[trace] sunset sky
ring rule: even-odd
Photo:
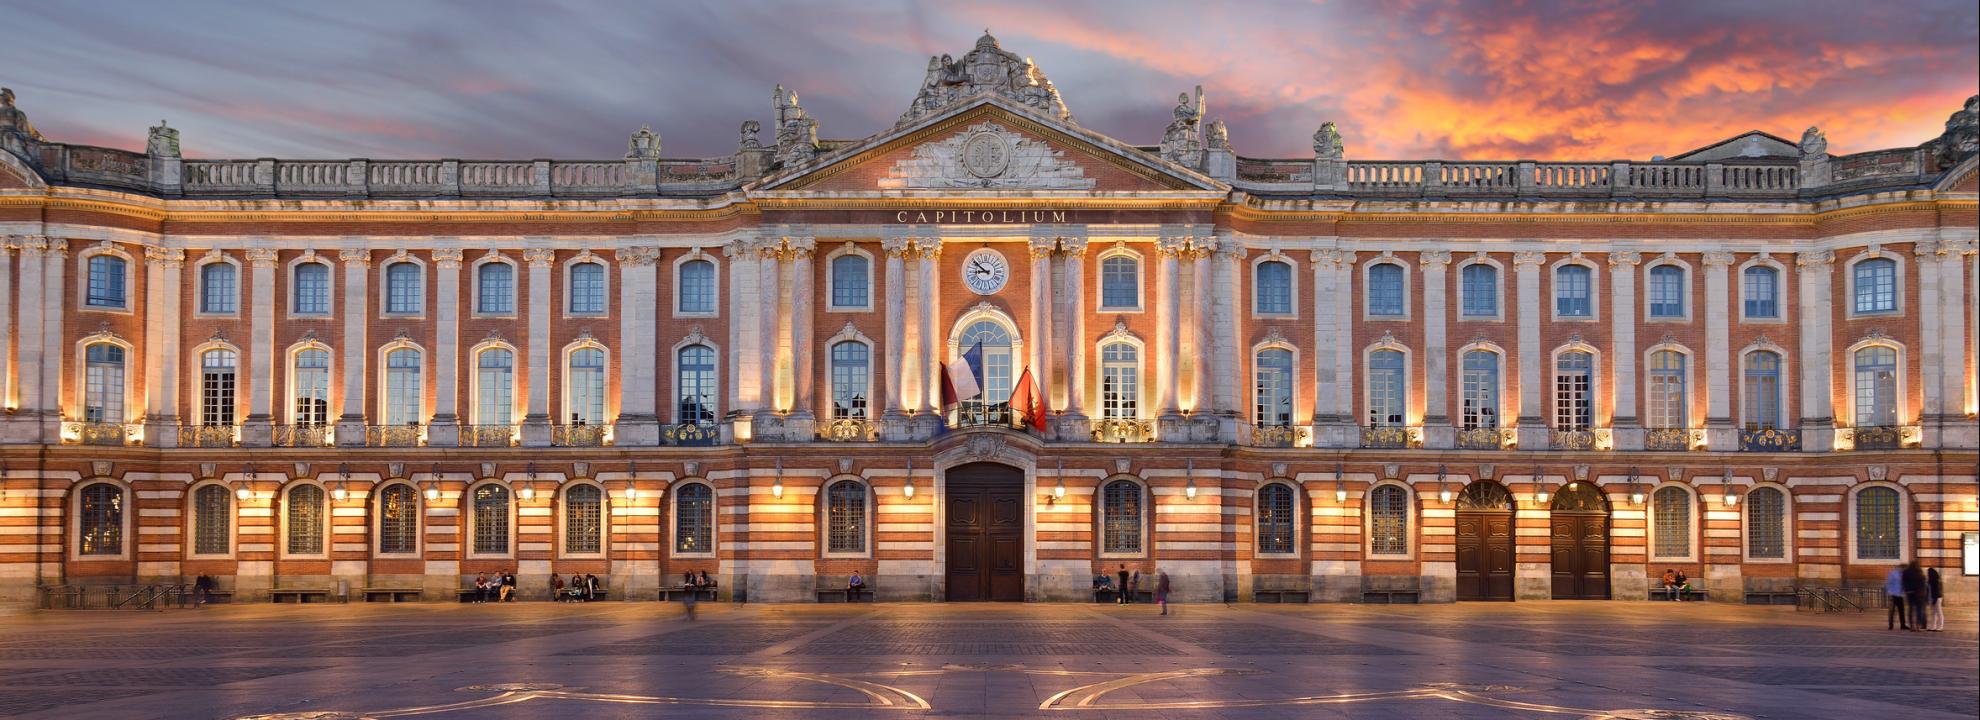
[[[1946,117],[1980,89],[1980,11],[1973,0],[1734,2],[1150,2],[1001,1],[922,3],[881,1],[656,3],[444,1],[392,2],[68,2],[0,0],[0,78],[43,134],[53,140],[142,149],[145,129],[163,117],[182,130],[185,154],[198,157],[616,158],[642,123],[661,133],[665,156],[713,156],[732,152],[741,120],[769,120],[773,84],[793,88],[828,138],[860,138],[888,129],[913,97],[930,54],[966,53],[986,26],[1013,52],[1030,56],[1056,84],[1080,125],[1132,143],[1156,143],[1178,92],[1204,85],[1211,117],[1223,117],[1240,155],[1310,158],[1310,134],[1325,119],[1340,123],[1351,159],[1639,159],[1676,153],[1753,128],[1794,139],[1810,124],[1824,128],[1835,153],[1919,144],[1939,134]]]

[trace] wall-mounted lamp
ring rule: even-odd
[[[1193,500],[1197,498],[1198,491],[1197,487],[1193,479],[1190,479],[1187,483],[1184,490],[1185,497],[1189,500]]]
[[[1448,504],[1452,502],[1453,495],[1446,485],[1447,467],[1440,464],[1438,471],[1437,478],[1437,482],[1439,489],[1439,497],[1440,503]]]
[[[332,491],[332,497],[337,501],[341,502],[346,500],[349,494],[347,489],[349,472],[347,464],[340,464],[339,469],[339,483]]]
[[[437,501],[440,497],[440,490],[437,481],[428,483],[424,491],[425,498],[429,501]]]
[[[1736,507],[1739,501],[1739,495],[1736,487],[1733,483],[1732,472],[1728,467],[1722,477],[1722,488],[1723,496],[1722,501],[1725,507]]]
[[[1550,494],[1544,473],[1544,470],[1537,465],[1534,470],[1533,481],[1536,487],[1535,498],[1538,503],[1544,504],[1549,502]]]
[[[250,486],[256,481],[257,475],[251,463],[250,464],[245,467],[243,480],[236,490],[237,498],[244,501],[252,498],[253,492]]]
[[[634,501],[638,499],[639,493],[635,481],[629,478],[625,483],[624,492],[625,498],[629,501]]]
[[[532,501],[535,497],[534,483],[526,482],[518,492],[519,498],[525,501]]]
[[[1338,462],[1335,471],[1336,480],[1335,497],[1337,503],[1345,503],[1347,498],[1347,492],[1344,482],[1344,465]]]
[[[1632,504],[1640,506],[1644,504],[1645,498],[1644,494],[1641,489],[1637,487],[1638,471],[1636,467],[1631,467],[1629,471],[1628,482],[1631,492],[1630,499]]]
[[[915,487],[913,481],[913,471],[912,458],[906,460],[905,470],[906,476],[902,492],[904,497],[911,500],[915,494]]]
[[[775,466],[775,472],[771,488],[771,492],[774,498],[781,499],[784,493],[784,487],[781,477],[783,472],[781,458],[777,458]]]
[[[1062,478],[1058,480],[1058,481],[1053,490],[1053,497],[1055,500],[1064,498],[1066,494],[1067,490]]]

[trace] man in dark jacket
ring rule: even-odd
[[[1926,576],[1919,562],[1915,559],[1906,565],[1903,571],[1901,582],[1911,619],[1910,629],[1914,631],[1924,631],[1926,624],[1926,608],[1929,601],[1929,595]]]
[[[1117,575],[1119,592],[1117,595],[1117,603],[1122,604],[1126,604],[1130,601],[1131,589],[1129,583],[1130,578],[1129,573],[1124,564],[1120,564]]]

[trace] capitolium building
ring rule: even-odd
[[[1954,602],[1973,601],[1980,526],[1976,362],[1976,99],[1919,145],[1834,156],[1816,127],[1792,141],[1758,131],[1651,160],[1376,160],[1355,157],[1354,127],[1318,126],[1309,156],[1242,157],[1198,89],[1178,98],[1161,138],[1112,139],[1084,127],[1041,68],[985,35],[962,55],[933,58],[892,127],[846,128],[838,140],[783,87],[725,156],[674,158],[643,128],[619,157],[595,160],[189,159],[164,123],[141,153],[61,142],[4,96],[0,116],[0,599],[26,606],[46,587],[180,582],[209,574],[239,602],[297,589],[343,596],[386,587],[445,602],[479,572],[514,571],[525,597],[546,597],[551,574],[596,574],[616,599],[649,600],[687,572],[708,571],[725,599],[810,602],[858,571],[882,600],[1089,600],[1095,574],[1166,571],[1180,600],[1313,602],[1636,599],[1673,568],[1718,602],[1771,601],[1799,586],[1871,585],[1910,560],[1943,568]]]

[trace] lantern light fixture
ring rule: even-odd
[[[629,478],[625,483],[624,494],[628,501],[633,501],[638,499],[639,493],[638,489],[634,480]]]
[[[1631,492],[1630,499],[1632,504],[1640,506],[1644,504],[1645,500],[1645,496],[1641,489],[1637,486],[1638,475],[1638,471],[1636,467],[1631,467],[1629,471],[1628,482]]]
[[[1739,495],[1736,487],[1733,482],[1732,471],[1728,467],[1723,474],[1722,481],[1723,503],[1727,508],[1736,507],[1739,501]]]
[[[1447,467],[1441,464],[1438,469],[1437,480],[1439,491],[1439,497],[1440,503],[1449,504],[1453,498],[1453,494],[1446,485]]]
[[[340,502],[346,500],[349,495],[347,486],[349,473],[348,464],[340,464],[339,469],[339,480],[338,484],[332,491],[332,495],[335,500]]]
[[[1549,502],[1550,494],[1544,473],[1542,467],[1536,466],[1534,471],[1533,482],[1536,488],[1535,498],[1538,503],[1545,504]]]

